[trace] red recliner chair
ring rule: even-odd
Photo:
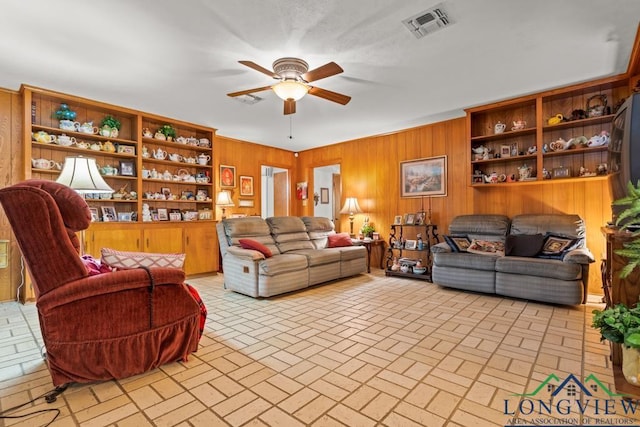
[[[75,233],[88,227],[92,218],[85,200],[72,189],[52,181],[40,180],[28,180],[0,190],[0,201],[8,218],[31,276],[36,296],[36,304],[49,367],[53,382],[56,386],[72,382],[80,383],[123,378],[147,371],[166,363],[181,360],[198,349],[200,308],[186,287],[184,271],[177,269],[159,268],[123,270],[90,276],[79,255],[79,241]]]

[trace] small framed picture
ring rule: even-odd
[[[321,204],[329,204],[329,188],[321,188],[320,201]]]
[[[297,200],[307,200],[308,196],[308,183],[306,182],[300,182],[296,183],[296,196]]]
[[[380,234],[377,232],[373,232],[372,235],[373,240],[379,240],[380,238]]]
[[[96,222],[100,221],[99,213],[98,212],[98,208],[92,207],[90,207],[91,217],[91,222]]]
[[[408,225],[414,225],[415,219],[415,214],[407,214],[405,223]]]
[[[254,200],[252,199],[240,199],[238,202],[238,206],[241,207],[254,207]]]
[[[182,217],[182,215],[179,211],[177,212],[173,212],[173,211],[169,213],[169,220],[172,221],[181,221]]]
[[[502,158],[506,158],[511,157],[511,146],[509,145],[501,145],[500,150],[500,157]]]
[[[406,240],[405,243],[405,249],[410,250],[415,250],[416,248],[417,243],[416,240]]]
[[[124,154],[135,155],[135,148],[134,146],[124,145],[118,145],[118,147],[117,152],[120,153]]]
[[[189,210],[190,211],[184,211],[182,214],[183,220],[186,221],[193,221],[198,220],[198,217],[199,215],[197,211],[193,211]]]
[[[236,168],[233,166],[224,165],[220,165],[220,188],[236,188]]]
[[[425,216],[425,212],[417,212],[415,216],[415,225],[423,225],[424,223]]]
[[[113,222],[117,221],[118,216],[116,211],[114,207],[112,206],[102,206],[101,208],[103,221],[106,222]]]
[[[402,215],[396,215],[394,218],[393,226],[394,225],[401,225],[402,223]]]
[[[168,212],[166,208],[158,208],[157,210],[158,220],[161,221],[168,221],[169,219]]]
[[[118,221],[129,222],[133,221],[132,220],[132,212],[118,212]]]
[[[167,187],[161,187],[161,189],[160,191],[163,196],[164,194],[165,199],[169,199],[171,196],[171,189]]]
[[[254,185],[252,176],[241,176],[239,177],[240,181],[240,195],[243,196],[253,196],[254,194],[254,190],[253,185]]]
[[[120,161],[120,174],[123,176],[130,176],[132,177],[136,175],[135,172],[135,163],[132,161],[126,160],[128,161]]]
[[[553,174],[553,178],[567,178],[571,177],[571,172],[569,168],[570,167],[556,167],[558,168],[553,168],[552,172]]]

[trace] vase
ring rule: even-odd
[[[628,347],[621,345],[622,351],[622,372],[626,381],[635,386],[640,386],[640,349]]]

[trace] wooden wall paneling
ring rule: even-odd
[[[20,94],[14,91],[0,90],[0,153],[3,153],[0,157],[0,188],[6,187],[23,180],[24,159],[22,151],[23,147],[22,134],[23,130],[22,121],[22,103]],[[9,240],[9,267],[0,270],[0,301],[16,300],[17,290],[22,280],[21,253],[3,210],[0,207],[0,239]]]

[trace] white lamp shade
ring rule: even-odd
[[[75,190],[79,193],[113,193],[114,191],[104,180],[100,174],[94,158],[76,157],[68,157],[66,158],[61,172],[56,182],[63,184]]]
[[[351,215],[361,213],[363,212],[359,206],[357,199],[358,198],[352,197],[348,198],[347,198],[343,207],[340,212],[340,214],[349,214]]]
[[[305,95],[306,95],[310,87],[298,81],[290,80],[285,80],[271,87],[278,97],[284,100],[292,99],[296,101],[300,99]]]
[[[234,206],[234,204],[231,198],[230,192],[226,190],[223,190],[218,193],[216,200],[216,205],[221,207]]]

